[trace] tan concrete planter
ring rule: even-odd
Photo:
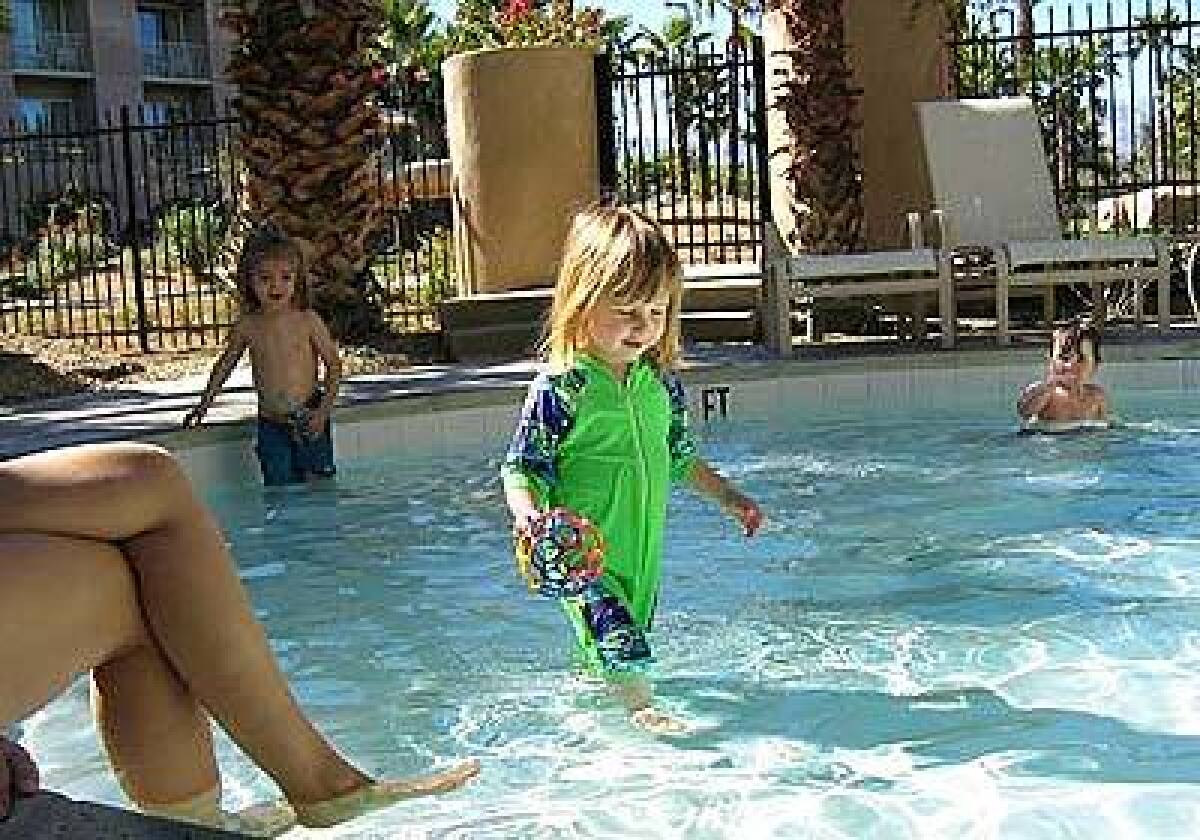
[[[598,177],[593,52],[584,48],[487,49],[453,56],[444,63],[449,148],[454,180],[455,232],[460,296],[551,285],[571,211],[598,197]]]

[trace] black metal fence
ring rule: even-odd
[[[1151,231],[1193,237],[1200,229],[1197,145],[1197,84],[1200,79],[1200,0],[1111,0],[1092,2],[1074,1],[1035,6],[1032,26],[1023,26],[1018,12],[1008,8],[971,15],[951,44],[957,95],[967,97],[1030,95],[1036,104],[1063,217],[1073,234]]]
[[[453,250],[451,181],[442,80],[440,75],[414,71],[399,77],[383,96],[386,117],[377,164],[378,200],[384,204],[384,225],[375,241],[375,255],[370,267],[381,288],[385,313],[393,327],[404,332],[435,332],[440,328],[437,303],[455,294],[457,283]]]
[[[180,349],[220,343],[236,315],[236,300],[230,280],[244,181],[237,151],[238,119],[229,114],[157,124],[126,110],[94,127],[76,130],[27,129],[14,124],[0,140],[0,332],[83,339],[104,346],[145,350]],[[389,93],[377,158],[375,199],[384,205],[383,221],[373,240],[374,254],[371,266],[388,320],[402,332],[437,330],[436,303],[452,292],[454,282],[450,243],[449,177],[440,80],[416,77],[402,80]]]
[[[16,127],[0,139],[0,327],[3,331],[88,339],[104,345],[150,349],[209,343],[219,338],[232,319],[231,299],[207,270],[226,230],[238,187],[232,145],[235,121],[228,117],[181,121],[161,126],[133,120],[128,110],[92,129],[21,131]]]
[[[85,339],[105,346],[154,350],[214,345],[223,339],[237,312],[230,270],[245,182],[237,148],[238,119],[230,114],[158,123],[128,112],[79,131],[13,126],[0,140],[0,332]],[[763,54],[761,39],[719,50],[694,44],[666,50],[637,45],[597,59],[603,189],[660,220],[688,262],[750,262],[758,259],[767,207]],[[403,76],[383,95],[384,129],[378,139],[375,199],[383,204],[382,222],[373,239],[372,275],[390,324],[402,332],[437,332],[437,303],[455,292],[449,168],[441,78],[415,71]]]
[[[602,187],[621,201],[638,207],[661,223],[675,243],[685,263],[757,262],[763,238],[763,220],[769,216],[765,112],[765,59],[761,37],[729,41],[718,48],[713,42],[691,41],[677,45],[659,45],[647,39],[630,44],[619,53],[611,53],[598,63],[601,112]]]

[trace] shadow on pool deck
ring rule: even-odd
[[[33,797],[19,800],[10,819],[0,822],[0,840],[111,840],[236,840],[244,835],[202,828],[142,815],[126,810],[93,803],[76,801],[54,793],[43,793]]]

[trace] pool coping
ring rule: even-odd
[[[204,387],[205,376],[160,382],[118,386],[108,390],[0,408],[0,459],[85,442],[137,439],[157,442],[173,450],[248,438],[256,407],[248,367],[242,366],[234,373],[200,429],[182,430],[179,424]],[[758,346],[706,349],[686,353],[680,373],[686,384],[743,382],[847,374],[881,374],[895,371],[1028,367],[1031,380],[1037,376],[1044,354],[1044,339],[1001,348],[989,340],[951,350],[889,344],[799,348],[795,358],[774,358]],[[532,359],[489,364],[422,365],[398,374],[349,376],[342,384],[335,418],[338,426],[396,415],[415,415],[517,404],[539,367]],[[1200,333],[1191,329],[1162,339],[1138,336],[1110,338],[1104,348],[1104,364],[1149,361],[1200,360]]]
[[[148,816],[126,809],[78,800],[55,793],[44,791],[32,797],[17,799],[11,816],[0,824],[0,840],[95,840],[99,838],[121,838],[125,840],[237,840],[244,835]]]

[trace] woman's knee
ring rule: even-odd
[[[178,462],[170,452],[159,445],[139,442],[125,442],[112,445],[113,455],[121,461],[123,469],[131,480],[135,480],[154,486],[172,484],[187,480]]]
[[[172,505],[193,499],[194,494],[190,480],[175,457],[166,449],[158,445],[142,443],[123,443],[114,448],[114,456],[118,459],[122,476],[131,486],[139,489],[148,497],[163,505],[169,518]]]

